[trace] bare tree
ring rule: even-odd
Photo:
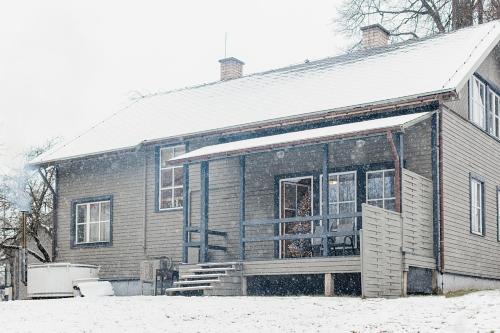
[[[39,261],[45,263],[53,260],[48,247],[54,235],[52,214],[54,201],[55,169],[51,166],[34,169],[25,169],[17,175],[4,175],[1,179],[0,194],[3,210],[0,239],[0,256],[11,257],[21,248],[22,238],[21,210],[30,210],[27,216],[26,231],[29,244],[35,246],[27,249],[28,253]],[[54,140],[44,146],[31,149],[26,155],[28,160],[32,159],[53,146]],[[23,197],[28,199],[23,201]]]
[[[500,0],[344,0],[339,10],[341,31],[351,36],[357,34],[360,26],[379,23],[391,32],[392,36],[399,39],[416,38],[444,32],[482,23],[500,18]]]

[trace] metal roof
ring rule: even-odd
[[[250,75],[237,79],[212,83],[168,92],[144,98],[133,103],[72,140],[67,141],[34,159],[30,164],[38,164],[133,148],[140,143],[179,138],[192,135],[202,135],[218,130],[233,130],[250,124],[257,125],[306,117],[320,116],[350,109],[418,99],[427,96],[459,92],[470,76],[498,43],[500,39],[500,20],[486,24],[432,37],[344,55]]]

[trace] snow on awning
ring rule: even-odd
[[[180,155],[168,161],[169,164],[207,160],[224,158],[265,151],[322,143],[337,139],[351,138],[360,136],[378,134],[388,131],[402,131],[407,127],[429,118],[432,112],[420,113],[383,118],[338,125],[262,137],[208,146]]]

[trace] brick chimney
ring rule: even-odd
[[[228,57],[220,60],[219,61],[221,65],[221,81],[229,80],[242,77],[243,75],[243,68],[244,62],[236,58],[232,57]]]
[[[389,42],[390,32],[383,27],[379,24],[373,24],[365,27],[361,27],[362,34],[362,38],[361,42],[363,49],[367,49],[384,46],[388,45]]]

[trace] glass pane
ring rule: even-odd
[[[174,156],[178,156],[184,154],[185,152],[185,146],[181,145],[183,146],[176,146],[174,149]]]
[[[77,225],[77,243],[81,243],[85,242],[85,225],[83,224],[79,224],[81,225]]]
[[[481,207],[481,205],[482,197],[481,199],[482,194],[481,187],[481,183],[477,182],[476,185],[476,192],[477,198],[476,205],[477,207]]]
[[[284,186],[285,187],[284,192],[285,197],[284,200],[284,208],[288,209],[292,209],[295,210],[296,208],[296,186],[292,184],[285,183]]]
[[[100,241],[109,241],[110,229],[109,231],[110,225],[110,223],[108,222],[101,222],[100,225]]]
[[[338,214],[339,212],[339,205],[335,203],[334,204],[330,204],[329,207],[329,214]]]
[[[353,213],[355,212],[355,209],[356,207],[354,202],[350,203],[343,203],[339,204],[339,212],[340,214]]]
[[[284,214],[285,215],[284,218],[288,218],[297,216],[295,214],[295,210],[285,209]]]
[[[183,189],[181,188],[177,188],[175,189],[174,190],[174,207],[182,207],[183,203]]]
[[[110,219],[110,202],[105,202],[101,203],[101,221],[109,221]]]
[[[306,186],[298,186],[297,189],[297,205],[298,203],[297,211],[297,215],[300,216],[311,216],[311,203],[310,188]]]
[[[373,173],[368,173],[367,180],[367,198],[370,199],[379,199],[383,197],[383,173],[381,172],[371,172]]]
[[[171,148],[163,148],[165,149],[161,149],[160,154],[161,152],[161,167],[163,168],[167,166],[167,161],[174,157],[173,154],[173,149]]]
[[[161,171],[161,188],[170,187],[174,184],[172,184],[173,178],[172,180],[173,174],[173,173],[172,169],[166,169]]]
[[[354,174],[345,174],[339,176],[339,201],[351,201],[355,200],[355,179]]]
[[[91,222],[95,222],[99,221],[99,204],[97,203],[91,203],[90,206],[90,220]]]
[[[161,192],[160,209],[163,209],[172,208],[172,190],[162,190]]]
[[[396,210],[395,207],[395,199],[388,199],[390,200],[385,200],[385,209],[388,210],[394,211]]]
[[[384,190],[385,198],[388,198],[395,197],[394,181],[395,177],[395,172],[393,171],[386,171],[384,176]]]
[[[174,186],[181,186],[183,183],[183,168],[174,168]]]
[[[87,219],[86,218],[87,210],[87,206],[85,205],[77,205],[77,223],[85,223]]]
[[[99,223],[91,223],[88,225],[90,229],[89,242],[95,242],[99,241]]]
[[[338,176],[336,175],[330,175],[329,178],[329,199],[330,203],[334,203],[338,201],[338,187],[339,189]]]
[[[378,207],[383,208],[383,200],[373,200],[366,202],[370,205],[372,205]]]

